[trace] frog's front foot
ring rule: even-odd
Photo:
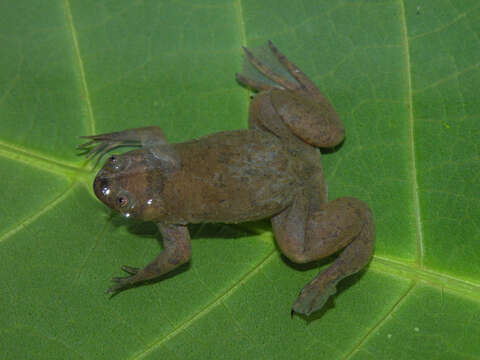
[[[322,308],[330,296],[336,294],[336,283],[325,284],[321,284],[321,282],[318,278],[314,278],[311,282],[306,285],[301,291],[296,301],[292,307],[291,315],[293,316],[293,313],[303,314],[307,316],[316,311]]]
[[[116,293],[125,290],[133,285],[139,281],[137,273],[141,270],[140,268],[132,267],[124,265],[120,268],[131,276],[121,277],[115,277],[111,279],[115,284],[105,291],[107,293]]]

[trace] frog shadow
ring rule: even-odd
[[[228,224],[216,223],[204,223],[200,224],[188,224],[187,226],[192,240],[206,238],[216,238],[220,239],[233,238],[239,238],[252,235],[249,231],[240,227]],[[138,238],[143,238],[147,240],[156,240],[159,244],[159,254],[163,247],[163,239],[155,223],[142,221],[133,219],[127,219],[116,213],[112,212],[108,220],[116,227],[126,227],[128,232]],[[157,278],[141,282],[128,287],[123,290],[111,294],[111,299],[126,290],[158,283],[184,272],[190,269],[191,265],[191,260],[175,269]]]
[[[247,226],[217,223],[188,224],[188,228],[192,240],[209,238],[212,239],[240,238],[253,235],[252,231],[248,230],[249,227],[253,227],[262,231],[271,231],[271,227],[269,219],[252,222],[242,223]],[[110,220],[115,227],[126,226],[128,232],[138,238],[142,238],[150,240],[154,239],[160,244],[160,250],[163,249],[163,240],[156,225],[151,222],[146,222],[133,219],[127,219],[115,213],[111,213]],[[294,314],[304,319],[308,324],[323,317],[326,312],[335,307],[334,301],[336,297],[340,295],[354,284],[363,276],[369,265],[359,272],[344,279],[338,283],[336,293],[328,299],[325,305],[319,310],[309,316],[301,314]],[[315,269],[319,272],[323,270],[336,259],[343,249],[327,257],[309,263],[303,264],[294,263],[282,254],[276,242],[277,241],[273,241],[275,247],[283,262],[288,266],[297,271],[303,272]],[[157,278],[139,283],[131,286],[121,291],[113,293],[110,298],[115,297],[125,290],[146,286],[158,283],[189,270],[192,262],[188,262],[175,269]]]
[[[347,140],[346,135],[343,140],[335,146],[327,148],[325,147],[320,147],[319,149],[322,155],[327,155],[335,153],[341,149]]]

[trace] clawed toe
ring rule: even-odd
[[[128,265],[124,265],[120,268],[124,271],[132,275],[133,275],[137,274],[140,269],[141,268],[126,266]]]
[[[121,277],[114,277],[111,279],[115,284],[106,290],[106,293],[116,293],[124,290],[132,286],[138,280],[136,276],[140,269],[138,268],[124,265],[120,268],[131,276]]]
[[[132,276],[122,277],[115,277],[111,279],[115,284],[106,290],[106,293],[116,293],[125,290],[133,285],[133,274]]]

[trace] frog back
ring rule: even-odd
[[[299,175],[302,171],[302,165],[276,136],[258,130],[240,130],[213,134],[200,139],[173,145],[182,163],[179,170],[168,175],[164,181],[162,194],[165,210],[164,221],[187,223],[204,222],[217,222],[236,223],[269,217],[281,211],[291,203],[297,189],[301,186]]]

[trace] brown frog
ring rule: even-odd
[[[372,212],[365,203],[355,198],[345,197],[328,202],[326,184],[317,147],[332,147],[344,140],[344,128],[334,108],[309,78],[269,41],[269,48],[276,59],[292,77],[279,75],[244,48],[247,60],[262,74],[272,81],[260,81],[237,74],[239,82],[260,92],[253,98],[249,110],[249,129],[221,132],[183,143],[168,144],[161,129],[157,127],[139,128],[85,137],[91,140],[79,147],[84,149],[94,145],[88,156],[102,156],[116,147],[134,145],[142,148],[119,155],[112,155],[97,175],[93,185],[96,196],[109,207],[126,216],[156,223],[163,237],[164,250],[145,268],[125,266],[121,268],[130,276],[113,278],[114,285],[106,291],[114,293],[150,279],[156,278],[189,261],[191,254],[191,246],[187,224],[205,222],[235,223],[270,218],[278,246],[283,254],[295,263],[309,263],[343,250],[334,262],[303,288],[292,308],[292,312],[309,315],[323,306],[330,295],[334,294],[339,281],[363,268],[370,260],[374,246],[375,230]]]

